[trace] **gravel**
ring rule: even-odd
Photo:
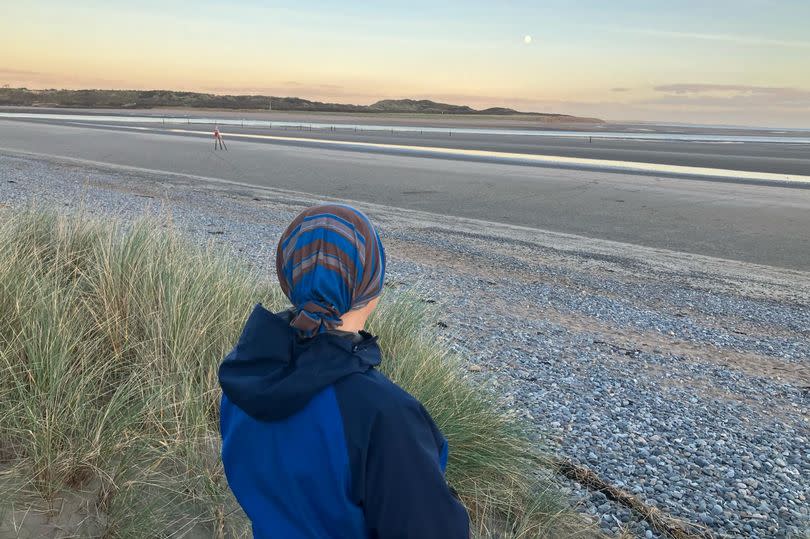
[[[798,537],[810,528],[810,431],[808,423],[810,403],[810,273],[780,269],[359,203],[380,225],[390,258],[387,287],[415,291],[440,309],[439,330],[449,346],[466,360],[470,376],[495,392],[502,404],[524,420],[540,445],[587,466],[611,483],[672,515],[706,527],[719,536]],[[197,242],[221,244],[258,269],[272,273],[275,241],[294,213],[315,201],[299,194],[222,185],[180,175],[164,176],[0,153],[0,207],[58,206],[70,211],[132,219],[148,213],[167,216]],[[575,484],[565,483],[573,500],[608,533],[648,538],[659,537],[637,514]]]

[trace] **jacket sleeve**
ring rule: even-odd
[[[447,454],[447,442],[423,407],[416,401],[407,406],[393,407],[378,415],[372,423],[365,462],[364,507],[366,525],[371,537],[383,539],[467,539],[469,535],[469,518],[465,509],[448,486],[444,476]]]

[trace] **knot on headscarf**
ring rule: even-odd
[[[294,306],[295,314],[290,323],[305,337],[340,327],[341,316],[350,310],[362,307],[382,293],[385,268],[385,253],[378,234],[368,218],[361,212],[349,206],[332,204],[311,207],[300,213],[282,234],[277,249],[277,273],[282,290]]]
[[[341,315],[336,309],[324,307],[313,302],[309,302],[302,306],[296,309],[296,314],[291,320],[290,325],[296,328],[304,334],[309,335],[318,333],[322,327],[326,330],[336,329],[342,324]]]

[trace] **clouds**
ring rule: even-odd
[[[654,90],[658,92],[681,94],[708,93],[726,92],[748,94],[790,95],[809,95],[810,91],[795,88],[731,84],[680,83],[678,84],[672,84],[655,86]]]
[[[613,87],[615,88],[611,88],[610,91],[616,93],[622,93],[630,91],[630,88],[622,87]]]
[[[709,107],[713,106],[743,108],[748,107],[776,107],[806,109],[810,110],[810,90],[800,88],[731,84],[679,83],[655,86],[653,90],[666,95],[649,100],[645,103],[654,104],[687,105]]]
[[[0,85],[8,84],[10,86],[23,86],[35,88],[70,88],[74,89],[89,88],[124,88],[137,86],[128,83],[123,80],[90,75],[86,76],[75,72],[64,73],[0,67]]]
[[[617,32],[628,33],[675,39],[721,42],[740,45],[751,45],[765,47],[799,48],[810,49],[810,41],[773,39],[757,36],[753,36],[730,34],[719,34],[675,31],[639,28],[609,28],[609,30]]]
[[[17,69],[5,68],[0,67],[0,76],[30,76],[41,75],[40,72],[24,70]]]
[[[281,85],[292,88],[299,88],[316,89],[320,91],[330,91],[328,90],[337,91],[344,90],[344,86],[336,84],[330,84],[326,83],[318,84],[314,84],[306,83],[292,80],[282,82]]]

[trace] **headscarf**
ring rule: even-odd
[[[278,278],[282,289],[293,305],[295,314],[289,324],[306,337],[340,327],[341,316],[351,310],[363,307],[381,294],[385,271],[385,252],[378,234],[371,222],[363,213],[347,205],[329,204],[307,208],[296,217],[282,235],[278,243],[276,264]]]

